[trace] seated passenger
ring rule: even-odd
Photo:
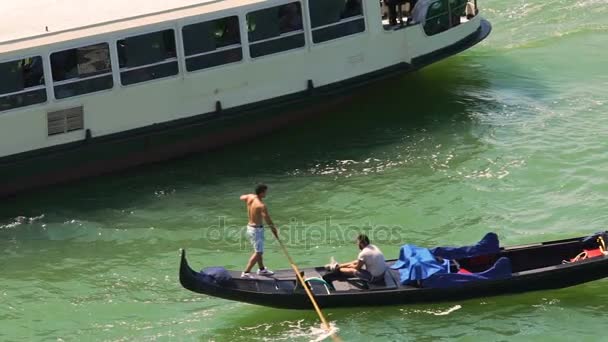
[[[374,245],[371,244],[368,236],[362,234],[357,237],[357,241],[360,251],[357,260],[347,263],[337,265],[335,271],[347,276],[356,277],[371,282],[382,281],[384,278],[384,274],[387,269],[387,267],[384,256],[380,249]]]

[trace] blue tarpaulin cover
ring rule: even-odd
[[[446,259],[460,259],[469,258],[482,255],[495,254],[500,251],[499,242],[497,234],[490,232],[485,235],[478,243],[472,246],[456,247],[437,247],[430,250],[433,255]]]
[[[442,263],[438,261],[428,248],[419,247],[414,245],[405,245],[401,247],[398,260],[391,266],[392,269],[399,270],[401,284],[407,284],[419,280],[424,280],[436,273],[447,273],[449,270],[449,260],[445,259]]]
[[[199,279],[205,282],[210,283],[218,284],[219,285],[228,282],[233,278],[230,274],[225,268],[221,267],[210,267],[202,270],[197,275]]]
[[[484,272],[467,274],[451,273],[435,274],[422,282],[422,286],[428,288],[448,288],[460,286],[472,281],[503,279],[508,278],[512,276],[512,269],[510,260],[505,257],[500,257],[493,266]]]
[[[497,235],[494,233],[488,233],[476,245],[460,247],[440,247],[429,249],[412,245],[405,245],[401,247],[399,259],[390,267],[399,271],[400,275],[400,280],[402,284],[408,284],[417,281],[423,281],[424,287],[446,287],[457,286],[464,282],[477,280],[505,278],[511,276],[511,266],[510,261],[506,258],[500,258],[493,267],[481,273],[467,274],[449,274],[449,260],[454,259],[459,259],[470,258],[478,256],[498,253],[500,249]],[[443,260],[437,260],[437,257],[443,258]]]

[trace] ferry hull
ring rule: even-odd
[[[426,66],[468,49],[485,39],[491,31],[491,24],[483,19],[480,26],[474,33],[447,47],[413,59],[412,64],[401,63],[365,75],[317,88],[311,83],[308,90],[265,101],[226,110],[219,108],[214,112],[119,133],[19,154],[0,159],[0,198],[45,186],[58,184],[147,164],[186,156],[194,153],[216,149],[229,144],[253,138],[276,130],[287,125],[325,113],[347,100],[354,89],[385,79],[399,76]]]

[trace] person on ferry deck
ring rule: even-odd
[[[266,206],[263,200],[267,195],[268,187],[262,183],[256,186],[254,194],[244,194],[239,199],[246,202],[248,217],[247,234],[253,247],[254,252],[250,258],[245,269],[240,276],[243,278],[252,278],[251,270],[256,263],[260,266],[256,274],[267,276],[275,274],[266,268],[263,262],[264,242],[264,220],[268,225],[276,237],[277,230],[271,219]]]
[[[384,0],[384,2],[388,9],[388,15],[389,25],[397,25],[397,0]]]
[[[391,26],[397,25],[398,21],[398,15],[397,6],[400,6],[406,3],[406,0],[384,0],[385,3],[388,8],[388,13],[389,25],[393,25]],[[403,20],[400,17],[399,20]]]
[[[360,252],[357,259],[351,262],[338,265],[336,271],[344,275],[359,278],[373,283],[379,280],[383,280],[384,274],[387,269],[385,258],[380,249],[371,243],[367,235],[361,234],[357,237],[357,242]]]
[[[418,1],[419,0],[409,0],[410,8],[410,13],[412,12]]]

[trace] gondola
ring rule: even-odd
[[[399,305],[415,303],[448,301],[569,287],[600,279],[608,276],[608,255],[604,241],[608,242],[607,231],[589,236],[509,247],[498,248],[496,253],[456,260],[460,273],[481,274],[501,260],[508,260],[510,267],[509,276],[498,279],[486,279],[463,282],[447,287],[426,286],[424,281],[403,285],[397,270],[388,269],[382,282],[372,284],[359,279],[332,275],[325,267],[306,268],[301,270],[319,305],[324,308]],[[309,309],[311,305],[304,290],[299,284],[292,269],[278,271],[272,276],[255,276],[251,279],[242,279],[239,272],[222,270],[222,277],[215,277],[205,272],[196,272],[190,267],[186,258],[186,251],[182,249],[179,275],[181,286],[194,292],[216,297],[270,307],[289,309]],[[390,260],[386,262],[391,267],[397,260]]]

